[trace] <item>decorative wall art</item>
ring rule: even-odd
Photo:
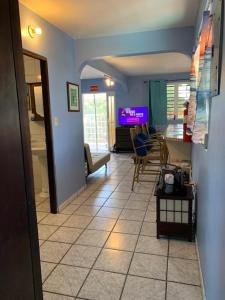
[[[220,88],[221,65],[222,25],[222,20],[223,0],[212,0],[210,10],[204,12],[202,22],[201,31],[197,45],[193,54],[191,74],[190,78],[191,84],[191,90],[187,124],[190,134],[192,134],[192,141],[197,144],[205,144],[207,139],[210,109],[210,104],[212,97],[218,95]]]
[[[79,112],[80,110],[79,90],[79,85],[69,82],[67,82],[67,91],[68,107],[68,111],[71,112]]]
[[[212,6],[213,4],[212,31],[212,56],[211,77],[211,89],[212,97],[220,94],[221,71],[222,65],[222,53],[223,37],[223,33],[224,11],[224,0],[214,0]]]

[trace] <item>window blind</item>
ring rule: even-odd
[[[184,103],[188,100],[189,100],[190,94],[190,86],[189,82],[185,82],[181,81],[183,82],[168,82],[167,85],[167,117],[168,121],[177,120],[183,120]]]

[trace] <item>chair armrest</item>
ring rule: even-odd
[[[143,145],[138,147],[135,146],[135,149],[139,149],[147,146],[153,146],[153,144],[151,143],[147,143]]]
[[[93,167],[93,163],[90,149],[89,144],[84,144],[85,155],[85,159],[86,158],[89,170],[91,170]]]

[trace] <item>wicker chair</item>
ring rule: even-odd
[[[155,139],[161,139],[163,138],[163,134],[160,132],[158,132],[150,134],[149,130],[148,123],[144,123],[146,124],[142,124],[141,128],[143,133],[147,135],[148,136],[150,137],[148,138]]]
[[[136,128],[131,128],[130,131],[131,138],[134,152],[134,161],[135,165],[133,179],[132,186],[132,190],[133,190],[135,182],[153,182],[156,180],[154,179],[143,179],[139,176],[144,175],[159,175],[160,171],[159,171],[158,167],[166,163],[167,161],[168,156],[166,156],[165,145],[166,144],[159,141],[158,142],[159,150],[155,151],[154,152],[154,147],[144,156],[142,156],[138,155],[137,150],[144,147],[149,146],[147,145],[152,146],[152,144],[147,144],[146,142],[144,146],[136,147],[134,142],[135,138],[137,135]]]
[[[145,130],[144,131],[142,126],[137,125],[133,128],[135,128],[136,135],[143,133],[148,138],[143,142],[146,144],[150,144],[151,146],[151,151],[154,152],[160,152],[160,144],[159,139],[155,138],[156,137],[150,136]]]
[[[164,137],[161,133],[158,133],[149,135],[148,127],[147,124],[143,124],[142,126],[138,126],[138,125],[134,127],[135,129],[136,135],[143,133],[148,137],[146,141],[143,142],[147,145],[151,145],[151,152],[153,153],[158,152],[158,153],[161,157],[159,165],[161,166],[163,164],[167,163],[168,159],[169,153],[165,138]]]

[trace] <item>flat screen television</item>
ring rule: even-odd
[[[130,107],[128,108],[119,108],[118,111],[118,122],[120,126],[128,126],[141,125],[148,122],[148,107]]]

